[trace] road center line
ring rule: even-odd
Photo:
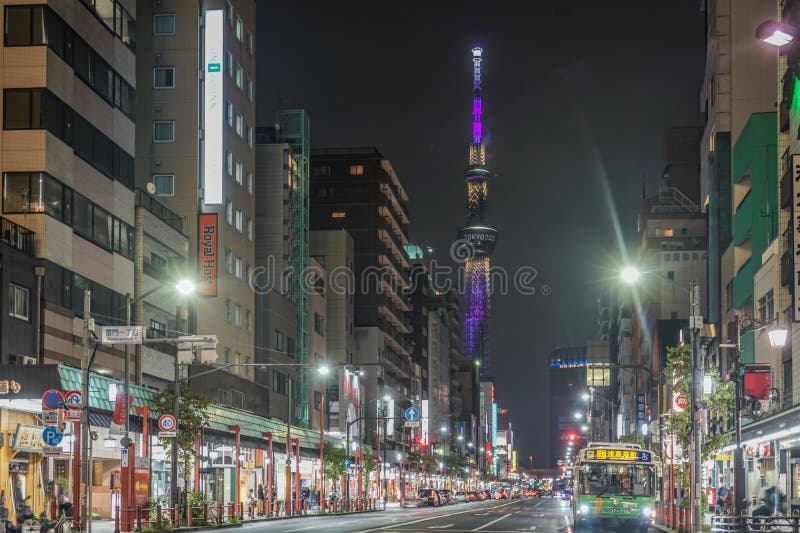
[[[396,529],[426,521],[438,519],[473,512],[476,510],[472,509],[441,515],[436,515],[411,521],[392,524],[359,531],[354,533],[368,533],[376,531],[391,530],[396,530]],[[513,501],[493,507],[486,508],[489,509],[497,509],[518,503]]]
[[[471,531],[479,531],[493,524],[511,516],[511,513],[502,516],[496,519],[476,528]]]

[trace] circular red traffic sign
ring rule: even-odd
[[[64,395],[64,404],[67,409],[76,410],[81,409],[81,392],[76,390],[67,391]]]
[[[673,410],[680,412],[684,411],[688,407],[689,401],[688,396],[684,394],[678,394],[674,396],[673,403]]]
[[[159,417],[158,424],[160,431],[176,431],[176,420],[174,416],[170,414],[164,414]]]
[[[59,408],[64,402],[64,397],[61,391],[54,389],[50,389],[45,392],[42,397],[42,406],[46,409],[50,409],[50,410]]]

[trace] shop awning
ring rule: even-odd
[[[273,450],[283,453],[287,426],[283,421],[269,419],[246,411],[216,404],[209,408],[210,421],[204,432],[204,440],[216,445],[234,445],[236,436],[229,426],[238,425],[241,429],[241,441],[243,446],[256,449],[266,449],[267,441],[261,434],[268,432],[273,432]],[[17,397],[24,399],[39,399],[46,390],[59,387],[63,390],[81,390],[81,369],[64,365],[33,365],[27,366],[1,365],[0,372],[4,379],[13,379],[23,385]],[[109,397],[109,389],[114,387],[121,392],[123,381],[95,373],[90,373],[89,395],[90,423],[98,427],[109,427],[114,406]],[[301,456],[312,458],[318,456],[319,431],[291,426],[291,438],[300,438]],[[134,407],[152,406],[155,390],[130,384]],[[142,426],[141,416],[135,415],[135,410],[131,409],[131,431],[141,434]],[[158,433],[157,420],[160,414],[151,410],[150,430],[154,434]],[[345,442],[339,437],[326,436],[325,440],[341,447]]]

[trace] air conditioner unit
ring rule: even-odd
[[[36,365],[37,363],[37,358],[33,356],[28,356],[22,355],[24,356],[17,356],[20,365]]]

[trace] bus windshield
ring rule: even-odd
[[[597,462],[585,463],[579,467],[579,492],[586,494],[601,495],[617,495],[639,497],[654,496],[654,468],[648,465],[636,464],[620,464]]]

